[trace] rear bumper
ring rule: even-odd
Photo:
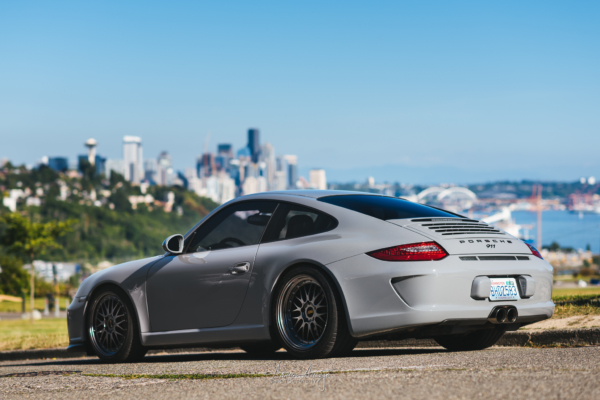
[[[389,262],[377,260],[366,255],[359,255],[327,265],[336,278],[342,291],[352,335],[358,338],[405,328],[424,326],[463,320],[486,322],[492,309],[501,305],[511,305],[517,308],[519,315],[518,324],[527,324],[550,318],[554,311],[554,305],[551,300],[552,288],[552,267],[545,261],[532,257],[527,261],[516,262],[504,261],[487,261],[483,262],[463,261],[457,256],[451,256],[439,261],[409,262]],[[471,289],[473,281],[477,276],[515,276],[518,275],[529,275],[536,281],[536,292],[532,297],[515,301],[490,302],[488,299],[478,300],[471,298]]]

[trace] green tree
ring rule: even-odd
[[[0,266],[1,270],[0,275],[0,293],[16,296],[21,296],[28,286],[28,274],[22,267],[22,262],[20,259],[13,256],[5,255],[0,255]]]
[[[10,213],[2,216],[0,221],[6,226],[0,241],[6,247],[8,252],[21,257],[31,262],[30,286],[31,296],[31,320],[33,323],[33,315],[35,291],[35,273],[33,265],[35,258],[41,255],[49,249],[61,247],[55,240],[70,230],[75,221],[71,220],[65,221],[53,221],[45,223],[32,222],[27,218],[17,213]]]

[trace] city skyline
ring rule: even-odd
[[[112,181],[112,174],[119,174],[126,180],[137,186],[144,192],[149,185],[170,186],[178,185],[196,193],[199,197],[207,197],[220,204],[225,203],[239,196],[268,191],[277,191],[295,189],[327,189],[326,171],[322,169],[310,169],[308,179],[298,174],[298,156],[289,154],[277,155],[274,146],[268,142],[261,143],[259,129],[250,127],[247,131],[247,143],[235,151],[231,143],[216,143],[216,151],[210,150],[209,144],[210,134],[206,139],[202,151],[191,164],[187,164],[183,170],[178,170],[173,166],[171,154],[164,149],[156,158],[145,156],[142,137],[126,135],[122,139],[122,158],[106,158],[98,148],[98,141],[94,138],[87,139],[83,144],[88,154],[78,154],[71,163],[68,155],[54,156],[43,155],[33,168],[47,166],[57,172],[65,173],[69,176],[90,176],[90,167],[94,175],[105,177],[107,182]],[[133,205],[146,200],[136,198],[131,200]],[[0,167],[10,160],[0,158]],[[8,202],[14,210],[16,204],[10,198]]]

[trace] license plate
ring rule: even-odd
[[[520,300],[516,284],[516,280],[513,278],[491,278],[491,282],[490,301]]]

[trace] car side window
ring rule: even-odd
[[[251,202],[244,202],[235,204],[219,212],[198,228],[192,235],[190,244],[187,249],[187,253],[199,252],[211,250],[218,250],[236,247],[258,244],[268,223],[272,216],[277,206],[277,202],[260,201],[253,201]]]
[[[286,203],[280,203],[274,216],[266,231],[262,241],[263,243],[307,236],[324,232],[334,229],[337,225],[337,221],[333,218],[323,213],[309,208],[294,204]]]

